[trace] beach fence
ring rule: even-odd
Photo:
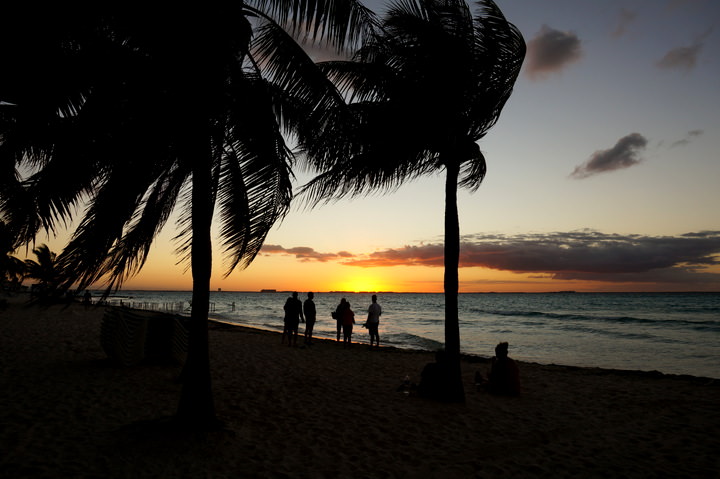
[[[183,362],[187,351],[189,320],[188,316],[192,308],[191,301],[164,302],[133,301],[127,298],[112,298],[105,303],[109,306],[104,315],[101,330],[101,345],[110,359],[119,364],[126,366],[132,366],[143,362],[160,363],[172,362],[179,363]],[[209,312],[215,312],[215,303],[209,303]]]
[[[178,301],[180,302],[158,302],[136,301],[125,299],[110,299],[107,303],[111,306],[116,306],[134,309],[163,312],[178,314],[189,313],[192,309],[192,302]],[[209,305],[209,312],[215,312],[215,303],[211,302]]]
[[[180,364],[184,359],[187,351],[188,335],[188,319],[181,316],[157,312],[149,312],[123,308],[108,308],[104,315],[101,330],[101,345],[110,359],[124,366],[132,366],[142,362],[163,363],[171,362]]]

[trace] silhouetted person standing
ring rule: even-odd
[[[285,315],[284,322],[284,330],[281,342],[284,342],[285,335],[287,334],[288,338],[288,345],[293,346],[297,344],[298,329],[300,320],[303,320],[302,303],[298,298],[298,292],[293,292],[292,296],[288,298],[284,306]]]
[[[354,317],[354,313],[351,309],[349,301],[347,302],[341,314],[342,318],[343,336],[344,346],[351,346],[351,339],[353,330],[353,326],[355,323]]]
[[[90,294],[89,290],[86,290],[84,294],[82,303],[83,303],[86,307],[91,305],[92,304],[91,293]]]
[[[335,311],[333,314],[333,318],[336,319],[337,325],[336,323],[337,329],[337,341],[340,341],[342,329],[343,328],[342,315],[344,310],[347,305],[346,299],[342,298]]]
[[[303,311],[306,325],[304,334],[305,336],[304,342],[308,345],[312,345],[312,338],[314,326],[316,319],[316,308],[313,300],[314,296],[314,292],[309,292],[306,299],[303,304]]]
[[[379,332],[378,330],[380,317],[382,313],[382,308],[377,302],[377,296],[372,294],[372,302],[368,309],[368,316],[366,324],[370,337],[370,347],[372,347],[375,341],[376,346],[379,347]]]

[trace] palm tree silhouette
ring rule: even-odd
[[[310,36],[327,38],[339,48],[355,39],[371,14],[355,0],[323,1],[254,0],[215,7],[136,12],[92,10],[79,17],[75,11],[29,12],[15,19],[12,28],[0,34],[0,50],[14,75],[0,79],[0,171],[9,172],[0,179],[0,211],[26,243],[42,228],[50,230],[74,217],[77,205],[88,205],[69,243],[59,257],[67,287],[83,288],[105,279],[109,292],[142,268],[153,240],[176,208],[180,209],[178,251],[191,269],[193,282],[190,341],[177,417],[182,423],[205,428],[217,425],[210,378],[207,321],[212,260],[211,229],[214,213],[219,217],[221,242],[227,261],[226,274],[251,264],[272,225],[287,212],[292,195],[291,184],[293,158],[282,133],[295,133],[301,140],[319,111],[343,100],[330,82],[320,74],[283,23],[289,24],[300,37],[307,28]],[[18,52],[3,40],[22,37],[26,30],[39,33]],[[47,69],[66,73],[48,79]],[[25,178],[15,174],[22,167],[30,172]]]
[[[33,254],[36,256],[36,260],[28,259],[25,260],[26,277],[37,279],[41,289],[41,299],[51,298],[57,296],[62,274],[57,259],[57,254],[49,249],[46,244],[42,244],[32,250]]]
[[[354,122],[345,122],[330,132],[320,131],[314,141],[305,146],[309,156],[321,173],[303,188],[311,204],[351,195],[365,194],[377,189],[391,191],[407,180],[442,169],[446,172],[445,203],[445,347],[451,370],[453,390],[447,392],[447,400],[465,401],[460,372],[460,342],[458,310],[459,225],[457,203],[457,187],[478,188],[486,172],[485,159],[476,142],[494,125],[511,93],[525,54],[525,42],[515,26],[507,22],[498,7],[490,0],[479,1],[480,10],[475,19],[466,3],[460,0],[404,0],[393,3],[377,32],[350,62],[330,62],[324,65],[325,70],[351,100]]]

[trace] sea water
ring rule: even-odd
[[[538,363],[637,370],[720,378],[720,293],[467,293],[459,295],[459,311],[461,350],[466,354],[488,357],[494,355],[494,346],[501,341],[509,341],[511,358]],[[444,295],[440,293],[378,293],[378,301],[383,309],[380,326],[381,344],[395,347],[434,350],[444,347]],[[290,292],[212,292],[210,318],[271,331],[283,331],[283,306]],[[368,343],[367,329],[362,328],[371,299],[371,293],[314,293],[318,315],[314,336],[325,338],[336,338],[336,322],[330,317],[342,297],[346,298],[357,317],[353,341]],[[110,303],[149,309],[168,309],[183,314],[190,314],[191,292],[122,291],[110,298]],[[299,298],[304,301],[307,295],[300,293]]]

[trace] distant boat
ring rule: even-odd
[[[263,293],[273,293],[277,292],[276,289],[261,289],[260,292]]]

